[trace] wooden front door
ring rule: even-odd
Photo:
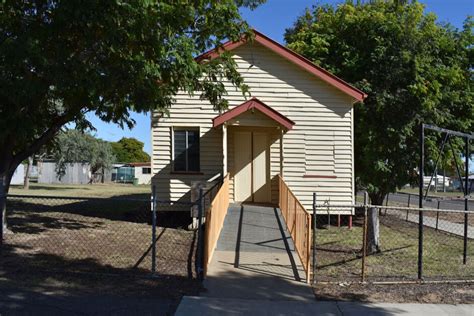
[[[261,132],[240,131],[235,133],[234,138],[234,160],[235,173],[234,180],[234,197],[236,202],[258,202],[263,203],[271,201],[270,172],[269,158],[270,154],[269,141],[269,133]]]

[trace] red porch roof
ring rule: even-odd
[[[251,109],[255,109],[268,117],[287,129],[287,130],[291,130],[295,123],[291,120],[277,111],[273,109],[261,101],[256,98],[253,98],[249,100],[236,107],[217,116],[213,120],[213,126],[215,127],[219,126],[228,121]]]
[[[364,92],[354,87],[348,83],[307,59],[257,31],[253,30],[255,37],[255,41],[265,47],[314,75],[343,92],[352,97],[358,101],[362,101],[368,96]],[[244,37],[240,41],[234,42],[229,41],[223,44],[221,49],[213,49],[197,57],[196,60],[211,59],[217,58],[224,51],[230,51],[248,42]]]

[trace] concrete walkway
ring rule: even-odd
[[[464,237],[464,223],[455,223],[447,220],[439,219],[438,222],[438,230],[450,233],[459,236]],[[433,217],[425,215],[423,218],[423,225],[432,228],[436,228],[436,217]],[[408,217],[408,222],[418,223],[419,219],[418,213],[413,212],[409,212]],[[468,233],[467,235],[469,239],[474,239],[474,227],[468,225]],[[407,218],[406,211],[393,211],[397,216],[406,220]]]
[[[309,286],[304,283],[305,274],[297,254],[294,250],[293,242],[286,229],[286,225],[278,210],[272,207],[268,207],[248,205],[232,205],[229,210],[204,284],[206,291],[201,294],[206,297],[243,299],[290,300],[314,300],[314,296]]]
[[[474,305],[469,305],[422,304],[403,304],[381,303],[372,304],[368,303],[352,302],[317,302],[283,301],[246,300],[232,299],[221,299],[197,297],[184,297],[175,315],[206,315],[210,316],[231,315],[261,316],[286,315],[326,315],[349,316],[370,316],[404,315],[457,316],[474,316]]]
[[[205,289],[199,297],[184,297],[179,304],[175,316],[192,315],[256,315],[355,315],[359,316],[372,315],[416,315],[445,316],[449,315],[474,316],[474,308],[470,305],[399,304],[374,304],[355,302],[317,302],[311,289],[304,281],[305,275],[292,241],[286,229],[286,225],[278,210],[272,207],[232,205],[229,210],[204,284]]]

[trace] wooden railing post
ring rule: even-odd
[[[306,264],[308,268],[307,269],[307,277],[306,279],[307,283],[311,283],[311,273],[313,268],[315,267],[311,267],[310,259],[311,257],[311,240],[312,236],[311,229],[311,217],[308,213],[306,217],[307,227],[307,237],[306,241],[307,249],[307,262]]]
[[[300,259],[306,273],[306,281],[310,284],[311,274],[311,241],[312,235],[311,220],[311,216],[305,209],[280,176],[279,179],[279,203],[282,216],[285,221],[288,230],[295,246],[295,249]],[[293,202],[289,200],[293,198]]]
[[[294,209],[293,213],[294,215],[293,220],[293,224],[294,238],[296,242],[297,240],[296,232],[297,230],[297,212],[297,202],[296,197],[293,197],[294,201]]]
[[[221,186],[210,202],[210,205],[206,213],[204,249],[204,265],[203,263],[204,276],[207,272],[207,267],[211,260],[222,228],[229,204],[229,177],[227,174]]]

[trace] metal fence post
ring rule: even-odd
[[[327,216],[328,223],[328,229],[330,229],[331,225],[331,218],[329,206],[328,205],[327,209],[328,218]]]
[[[439,211],[438,211],[437,211],[436,216],[436,225],[435,230],[438,230],[439,222]],[[437,204],[437,208],[438,210],[440,209],[440,200],[438,200]]]
[[[5,185],[4,181],[4,177],[0,177],[0,251],[1,251],[3,243],[4,235],[4,230],[5,226],[4,219],[6,215],[4,214],[6,207],[6,198],[7,198],[4,192]]]
[[[367,218],[368,206],[367,208],[368,202],[368,193],[364,191],[364,215],[363,236],[362,257],[362,265],[361,270],[362,268],[361,275],[361,282],[365,282],[366,262],[367,242]]]
[[[418,278],[420,281],[423,277],[423,215],[424,215],[422,210],[423,206],[423,198],[424,176],[424,124],[421,124],[420,129],[419,142],[420,140],[420,151],[419,174],[419,214],[418,237]]]
[[[312,264],[313,270],[312,268],[313,273],[312,278],[312,283],[314,286],[316,279],[316,230],[317,226],[316,219],[316,203],[317,201],[316,194],[314,191],[313,196],[313,243],[312,260]]]
[[[154,184],[152,187],[152,246],[151,253],[152,257],[151,260],[151,268],[152,274],[153,276],[156,272],[156,187]]]
[[[411,201],[411,194],[408,194],[408,207],[410,207]],[[409,210],[407,210],[406,213],[406,221],[408,221],[409,217]]]
[[[465,184],[464,188],[465,204],[464,225],[464,229],[463,252],[463,264],[467,264],[467,251],[468,229],[468,215],[467,211],[469,210],[468,200],[469,188],[469,167],[470,151],[469,147],[470,143],[468,137],[466,137],[465,142],[465,147],[466,145],[465,152]]]
[[[198,277],[201,281],[204,277],[203,263],[203,253],[204,249],[203,244],[203,229],[202,225],[203,219],[203,191],[201,187],[199,190],[198,209],[198,241],[196,266],[197,274]]]
[[[467,250],[468,232],[468,213],[465,213],[464,216],[464,229],[463,252],[463,264],[466,264],[467,262]],[[466,203],[467,205],[467,202]]]

